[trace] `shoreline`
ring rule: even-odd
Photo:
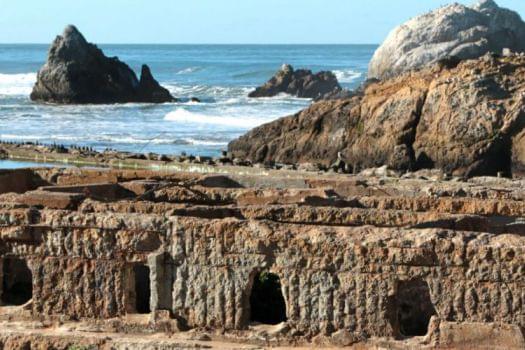
[[[99,152],[92,150],[85,151],[61,146],[47,145],[37,145],[33,143],[6,143],[0,141],[0,165],[2,160],[18,162],[31,162],[39,164],[48,164],[52,167],[73,167],[103,169],[140,170],[149,170],[163,172],[183,172],[207,174],[233,174],[240,175],[285,176],[292,177],[315,173],[304,169],[298,169],[293,165],[275,164],[271,165],[255,164],[231,158],[228,154],[224,154],[220,157],[205,157],[189,155],[170,156],[152,153],[143,154],[110,150],[103,152]]]

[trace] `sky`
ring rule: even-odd
[[[391,29],[412,17],[451,2],[444,0],[0,0],[0,43],[50,43],[63,29],[68,24],[75,24],[84,34],[89,41],[97,43],[170,43],[233,44],[253,43],[258,44],[369,44],[381,43]],[[518,11],[525,19],[525,0],[496,0],[499,5]],[[471,4],[476,0],[460,1],[460,3]]]

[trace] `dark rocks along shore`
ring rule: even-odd
[[[310,98],[316,100],[333,99],[345,97],[349,97],[350,91],[342,89],[335,75],[329,71],[323,71],[313,74],[311,70],[301,69],[295,70],[291,65],[285,64],[280,69],[267,83],[257,88],[248,95],[252,98],[269,97],[273,97],[283,93],[302,98]]]
[[[34,101],[64,104],[93,104],[138,102],[153,103],[176,102],[175,98],[154,79],[148,66],[143,66],[140,81],[131,68],[117,58],[106,57],[102,51],[95,45],[88,42],[75,26],[68,26],[62,35],[57,37],[50,48],[47,61],[38,74],[38,78],[30,97]]]

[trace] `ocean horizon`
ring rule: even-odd
[[[52,143],[90,147],[99,150],[110,148],[128,152],[175,154],[185,153],[197,155],[214,156],[226,148],[228,143],[254,127],[297,112],[311,104],[311,100],[282,95],[273,98],[249,99],[248,93],[265,82],[285,63],[315,71],[328,70],[333,71],[344,88],[354,89],[366,78],[367,66],[378,45],[350,44],[161,44],[103,44],[98,46],[110,57],[116,56],[138,73],[142,64],[148,64],[155,78],[176,97],[183,100],[177,103],[152,104],[72,105],[51,105],[32,102],[29,98],[37,73],[47,59],[48,44],[0,44],[0,140],[6,141]],[[202,103],[189,102],[190,97],[198,97]]]

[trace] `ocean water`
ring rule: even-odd
[[[117,56],[138,72],[142,63],[148,64],[157,80],[178,98],[198,97],[203,103],[135,104],[68,106],[38,104],[30,101],[29,97],[38,70],[46,60],[48,45],[0,45],[0,139],[14,141],[37,141],[42,143],[73,144],[92,147],[101,151],[108,147],[124,151],[175,154],[216,155],[227,146],[228,142],[256,126],[296,112],[308,106],[312,101],[283,95],[274,98],[250,99],[246,96],[252,89],[268,80],[283,63],[289,63],[298,68],[334,71],[343,87],[356,88],[366,77],[367,65],[377,47],[370,45],[105,45],[100,46],[108,56]]]
[[[4,160],[0,160],[0,169],[20,169],[33,167],[37,167],[41,168],[43,167],[48,168],[57,166],[56,164],[35,162],[18,161]],[[62,168],[66,168],[71,166],[65,164],[58,165]]]

